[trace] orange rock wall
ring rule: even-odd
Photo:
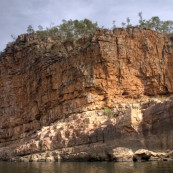
[[[114,31],[106,30],[97,30],[93,36],[86,37],[73,42],[66,42],[56,41],[52,38],[49,38],[45,41],[38,39],[37,35],[20,35],[14,45],[7,44],[6,53],[1,55],[0,62],[0,104],[0,147],[9,146],[13,143],[17,143],[18,140],[22,146],[22,141],[30,137],[44,126],[48,126],[59,120],[64,120],[72,114],[77,114],[92,111],[102,111],[106,106],[115,109],[117,106],[126,105],[137,102],[139,103],[151,96],[173,94],[173,67],[173,55],[172,42],[165,36],[151,30],[135,28],[129,28],[127,29],[115,29]]]

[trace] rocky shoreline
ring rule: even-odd
[[[106,154],[104,153],[99,151],[99,147],[101,147],[102,146],[97,146],[96,148],[95,146],[96,153],[93,153],[92,150],[87,152],[82,152],[71,155],[66,154],[71,149],[66,149],[63,151],[56,150],[54,151],[49,151],[47,152],[34,154],[21,157],[14,157],[7,161],[14,162],[48,162],[75,161],[106,161],[125,162],[134,162],[139,161],[137,162],[144,161],[173,161],[173,151],[167,151],[167,153],[155,152],[150,151],[145,149],[140,149],[135,152],[134,153],[131,149],[120,147],[113,149],[113,153],[108,153],[110,152],[105,150]]]

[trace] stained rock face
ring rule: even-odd
[[[173,89],[173,67],[173,51],[172,47],[173,43],[165,36],[151,30],[147,30],[136,28],[127,28],[129,29],[101,30],[97,30],[94,35],[77,40],[73,42],[62,42],[53,38],[47,38],[43,41],[37,34],[23,35],[19,36],[16,43],[7,45],[6,51],[1,55],[0,62],[0,89],[1,93],[0,98],[0,160],[41,161],[74,160],[113,160],[118,161],[131,160],[145,158],[149,159],[156,156],[144,153],[135,153],[137,150],[142,149],[158,152],[164,152],[173,150],[173,136],[172,131],[173,101],[172,97]]]

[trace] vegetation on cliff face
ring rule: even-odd
[[[139,22],[139,26],[143,28],[147,28],[157,31],[161,33],[164,33],[168,35],[173,35],[173,21],[169,20],[164,21],[160,20],[161,19],[157,16],[155,16],[148,20],[144,20],[142,16],[142,12],[140,12],[139,15],[140,19]]]
[[[62,20],[62,24],[58,25],[60,26],[55,26],[52,22],[49,27],[44,30],[42,26],[40,25],[39,24],[38,29],[36,32],[30,24],[27,29],[27,34],[23,34],[19,36],[17,38],[13,35],[11,35],[13,41],[8,43],[4,52],[0,52],[0,56],[5,56],[5,53],[9,53],[16,50],[23,50],[28,47],[31,47],[31,50],[36,57],[43,56],[43,54],[48,53],[52,54],[52,55],[56,54],[57,50],[59,46],[60,42],[65,44],[68,42],[72,42],[83,37],[88,37],[94,33],[98,27],[97,22],[95,23],[87,19],[81,20],[71,20],[71,19],[67,21],[66,20]],[[75,49],[75,53],[79,52],[82,49],[87,47],[88,45],[88,41],[87,44],[83,47],[79,46],[80,48]],[[60,47],[62,53],[67,53],[63,46],[61,49]],[[21,38],[24,39],[21,43]],[[10,47],[10,52],[9,50]]]
[[[53,37],[61,37],[62,40],[68,41],[72,41],[76,39],[78,39],[82,37],[87,36],[90,34],[94,33],[98,27],[97,24],[98,23],[93,23],[93,22],[87,19],[81,20],[82,21],[75,20],[71,20],[71,19],[67,21],[66,20],[62,20],[62,24],[61,24],[58,26],[54,26],[54,23],[52,23],[50,24],[50,28],[46,28],[46,30],[43,30],[43,28],[40,24],[38,27],[39,30],[35,32],[31,25],[29,25],[27,31],[29,34],[32,33],[36,33],[42,37],[50,36]]]
[[[173,34],[173,21],[169,20],[163,21],[157,16],[150,17],[152,18],[148,20],[143,19],[142,12],[140,12],[138,13],[139,19],[139,24],[133,26],[133,25],[129,22],[131,21],[129,17],[128,16],[126,22],[122,22],[122,24],[121,22],[122,28],[134,27],[134,26],[137,27],[149,29],[151,29],[160,33],[163,33],[167,35],[168,36],[172,36]],[[112,29],[116,28],[115,21],[113,21],[113,25]]]
[[[37,56],[39,53],[42,54],[44,53],[43,47],[41,51],[42,52],[36,51],[37,47],[36,46],[35,47],[33,41],[37,45],[36,41],[37,42],[46,42],[51,39],[53,44],[52,47],[56,47],[55,45],[59,42],[71,42],[75,40],[79,39],[85,36],[89,37],[91,35],[99,28],[97,22],[94,23],[88,19],[80,20],[71,20],[71,19],[67,21],[66,20],[62,20],[62,24],[58,25],[54,25],[54,23],[51,23],[50,26],[45,29],[40,25],[39,24],[38,29],[36,32],[30,24],[27,29],[28,36],[33,40],[32,44],[33,50],[33,52],[36,52]],[[139,12],[138,17],[139,15],[139,24],[134,26],[131,24],[131,20],[128,16],[126,22],[121,22],[122,28],[137,27],[143,28],[146,29],[151,29],[160,33],[162,33],[169,37],[173,37],[173,21],[169,20],[163,21],[157,16],[151,17],[151,19],[147,20],[143,19],[142,12]],[[16,46],[21,49],[24,49],[26,45],[18,45],[16,37],[13,35],[11,35],[13,41],[8,43],[6,47]],[[116,23],[116,21],[113,21],[113,25],[111,29],[113,30],[113,29],[117,28]],[[7,49],[7,48],[3,51],[5,52],[0,52],[0,56],[1,54],[3,56]],[[50,50],[49,53],[53,53],[57,50]],[[76,50],[77,52],[80,50]]]
[[[81,20],[80,21],[76,20],[71,20],[71,19],[67,21],[66,20],[62,20],[62,24],[55,26],[54,23],[51,23],[49,28],[45,28],[47,29],[45,31],[41,25],[37,26],[39,30],[35,32],[31,25],[28,26],[27,32],[30,33],[37,33],[38,35],[47,36],[53,36],[51,37],[61,36],[61,39],[68,41],[72,41],[76,39],[78,39],[84,36],[87,36],[94,33],[98,27],[97,22],[95,23],[87,19]],[[129,17],[128,16],[126,22],[122,22],[122,28],[134,27],[138,27],[142,28],[151,29],[158,32],[166,34],[168,36],[169,36],[173,35],[173,21],[169,20],[163,21],[157,16],[150,17],[152,18],[148,20],[143,19],[142,12],[139,12],[138,17],[139,15],[139,23],[135,26],[134,24],[134,26],[129,22],[131,21]],[[115,29],[116,27],[116,23],[114,19],[112,29]]]

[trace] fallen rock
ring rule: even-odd
[[[149,160],[151,156],[151,152],[148,150],[144,149],[140,149],[138,150],[134,153],[133,160],[134,161],[148,161]]]
[[[134,154],[132,150],[127,148],[122,147],[118,147],[114,149],[113,150],[112,155],[112,159],[115,161],[132,161],[133,160],[133,156]]]

